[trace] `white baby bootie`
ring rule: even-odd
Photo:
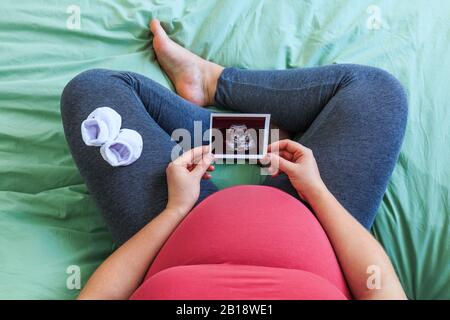
[[[140,134],[134,130],[128,129],[121,129],[116,139],[108,141],[100,147],[100,152],[105,161],[106,161],[112,166],[126,166],[131,164],[137,160],[140,156],[142,152],[143,146],[143,142],[142,138]]]
[[[108,141],[113,140],[118,136],[121,127],[122,121],[121,116],[114,110],[108,107],[102,107],[96,109],[82,122],[81,127],[82,138],[86,145],[91,146],[100,146]]]

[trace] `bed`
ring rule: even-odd
[[[60,115],[59,98],[64,85],[80,71],[98,67],[140,72],[171,88],[170,80],[161,72],[153,54],[147,24],[152,17],[159,17],[171,38],[201,56],[226,66],[263,69],[279,69],[340,63],[360,63],[384,68],[399,78],[408,92],[410,113],[404,145],[372,231],[390,256],[410,299],[450,299],[450,191],[450,89],[450,1],[415,0],[400,4],[393,0],[328,1],[192,0],[99,1],[77,0],[64,1],[24,0],[4,2],[0,8],[0,299],[73,299],[95,268],[114,250],[114,244],[73,162],[64,138]],[[220,166],[213,180],[222,188],[236,184],[259,183],[260,177],[255,166]]]

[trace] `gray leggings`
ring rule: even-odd
[[[218,82],[215,99],[218,106],[245,113],[270,113],[274,124],[301,137],[297,141],[313,150],[323,179],[330,190],[348,211],[366,228],[371,227],[397,159],[403,138],[407,119],[407,98],[401,85],[393,76],[377,68],[355,65],[333,65],[321,67],[295,69],[280,71],[253,71],[230,68],[225,69]],[[192,104],[150,79],[135,73],[96,69],[84,72],[77,76],[65,87],[61,100],[62,119],[67,140],[74,159],[116,242],[123,243],[165,208],[167,201],[167,189],[165,171],[175,142],[170,139],[171,133],[178,128],[185,128],[193,132],[193,120],[203,121],[203,131],[209,128],[210,111]],[[88,147],[81,141],[80,124],[94,109],[105,106],[113,108],[122,116],[124,127],[138,131],[143,137],[143,154],[134,164],[124,167],[112,167],[101,158],[98,148]],[[285,175],[276,178],[268,177],[263,184],[276,187],[298,197]],[[218,189],[211,181],[202,181],[200,201]]]

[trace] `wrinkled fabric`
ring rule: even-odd
[[[388,0],[334,1],[258,1],[165,1],[61,1],[26,0],[1,3],[0,12],[0,243],[0,298],[73,298],[80,292],[65,283],[79,266],[82,285],[113,248],[112,241],[71,157],[65,140],[60,117],[59,100],[64,85],[79,72],[98,67],[139,72],[171,88],[170,83],[154,59],[147,24],[152,17],[158,17],[172,38],[197,54],[223,65],[256,69],[279,69],[340,63],[356,63],[380,67],[395,75],[407,90],[409,101],[409,119],[402,150],[372,231],[390,256],[409,297],[421,299],[450,298],[449,278],[450,198],[449,138],[450,134],[449,81],[450,24],[448,18],[450,2],[415,0],[404,3]],[[216,168],[214,182],[221,187],[236,183],[259,182],[259,168],[225,166]]]

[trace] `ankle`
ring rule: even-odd
[[[206,82],[205,89],[206,93],[206,101],[208,106],[214,105],[215,103],[215,95],[217,88],[218,81],[224,69],[222,66],[212,63],[211,64],[204,73]]]

